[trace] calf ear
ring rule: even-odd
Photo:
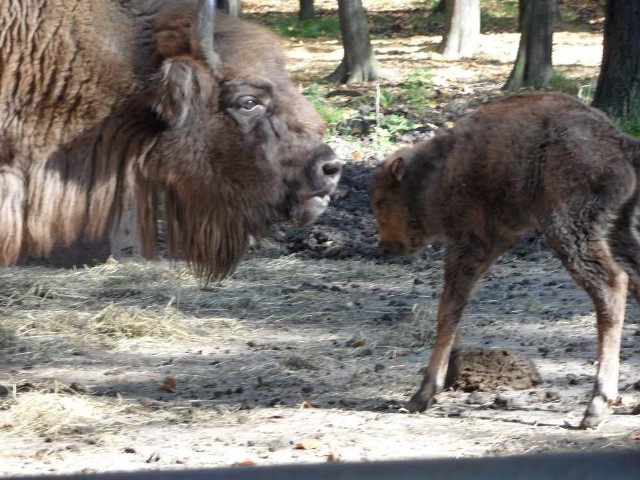
[[[207,105],[211,100],[214,82],[210,73],[198,63],[187,57],[165,59],[153,80],[153,86],[152,107],[159,117],[170,125],[176,127],[183,126],[194,113],[195,109]]]
[[[397,181],[401,181],[404,175],[405,169],[405,165],[403,157],[395,157],[389,166],[389,172]]]

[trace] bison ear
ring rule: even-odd
[[[210,101],[213,89],[214,81],[209,72],[196,62],[187,57],[165,59],[155,77],[152,89],[153,90],[152,107],[159,117],[173,127],[182,127],[194,113],[194,109],[207,105]]]
[[[404,175],[405,171],[405,163],[403,157],[397,157],[392,160],[389,166],[389,172],[397,181],[401,181]]]

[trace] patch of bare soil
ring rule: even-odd
[[[343,179],[330,208],[316,224],[304,229],[278,228],[270,238],[255,246],[232,278],[207,290],[200,289],[182,263],[111,262],[92,268],[60,270],[32,266],[0,269],[0,475],[230,466],[238,463],[271,464],[499,455],[627,448],[640,450],[640,308],[630,302],[622,337],[620,397],[607,421],[596,431],[574,430],[586,407],[595,372],[596,344],[593,307],[538,237],[530,234],[483,278],[463,320],[463,333],[470,356],[459,362],[458,389],[442,392],[435,406],[423,414],[404,414],[401,407],[418,386],[434,340],[436,311],[441,288],[442,250],[436,245],[412,259],[390,259],[379,256],[374,220],[367,203],[366,184],[371,167],[392,147],[366,139],[356,143],[335,139],[331,142],[347,162]],[[424,113],[449,122],[497,92],[515,54],[515,36],[486,34],[481,55],[459,62],[446,62],[433,53],[436,37],[398,39],[385,54],[407,69],[417,64],[433,68],[441,85],[454,85],[436,112]],[[566,71],[583,80],[597,74],[597,61],[580,52],[599,52],[599,35],[568,34],[556,37],[558,58],[567,53]],[[291,47],[292,72],[327,72],[338,60],[337,46],[320,41]]]

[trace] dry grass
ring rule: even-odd
[[[569,445],[554,429],[568,411],[581,412],[593,370],[594,335],[590,305],[581,292],[558,285],[571,283],[556,261],[546,257],[536,263],[512,259],[495,267],[480,288],[479,302],[471,304],[462,329],[473,345],[492,344],[528,355],[537,363],[546,382],[532,398],[541,398],[533,408],[510,413],[465,406],[458,393],[442,394],[440,403],[425,416],[385,415],[413,393],[435,333],[435,315],[441,284],[441,264],[435,259],[417,274],[407,265],[352,259],[336,261],[284,257],[276,259],[248,258],[228,281],[203,291],[182,264],[111,262],[100,267],[72,270],[13,268],[0,269],[0,357],[0,383],[9,389],[0,399],[0,441],[5,472],[21,471],[24,462],[63,473],[80,469],[149,468],[153,444],[163,451],[164,465],[228,465],[252,452],[269,463],[324,460],[317,457],[338,448],[346,460],[400,458],[429,431],[430,449],[443,455],[481,454],[509,442],[514,453],[544,444],[541,437],[555,434],[557,448]],[[627,445],[638,419],[613,415],[606,445]],[[324,451],[292,454],[290,449],[271,451],[273,439],[289,442],[319,434]],[[553,286],[524,296],[507,286],[524,278],[539,286],[553,278]],[[458,433],[445,420],[452,408],[467,410]],[[621,364],[628,383],[635,381],[632,372],[638,361],[631,357]],[[541,322],[541,308],[555,317],[575,303],[575,314]],[[543,401],[548,387],[563,392],[556,404]],[[596,433],[580,437],[584,445],[599,445]],[[566,376],[587,380],[568,390]],[[547,431],[530,431],[534,423],[545,422]],[[554,352],[544,359],[537,348],[542,345]],[[630,339],[634,325],[625,326],[625,338]],[[83,446],[79,451],[65,449],[70,444]],[[563,352],[571,341],[572,353]]]
[[[270,260],[252,259],[245,262],[234,276],[222,285],[203,291],[183,266],[166,263],[121,263],[113,261],[98,267],[73,270],[47,270],[39,268],[6,268],[0,271],[0,302],[3,312],[0,334],[0,353],[9,365],[34,365],[32,372],[17,378],[31,378],[26,387],[19,381],[8,386],[11,392],[0,402],[0,422],[11,435],[64,436],[87,435],[94,439],[143,423],[164,420],[168,417],[191,418],[188,401],[174,405],[160,417],[131,411],[139,402],[130,398],[92,397],[92,384],[69,387],[74,376],[72,360],[88,356],[100,364],[102,355],[117,358],[117,353],[179,352],[197,345],[213,346],[235,352],[234,340],[243,335],[261,342],[282,341],[282,330],[289,330],[286,342],[299,342],[299,350],[290,355],[266,359],[258,354],[242,358],[241,375],[250,378],[265,378],[282,387],[298,382],[308,369],[334,371],[338,381],[348,382],[361,372],[363,348],[376,349],[381,357],[414,348],[423,348],[433,339],[432,311],[410,304],[406,313],[393,319],[394,329],[383,323],[371,327],[360,322],[361,318],[396,314],[396,309],[389,301],[367,302],[362,312],[356,312],[353,302],[386,284],[390,299],[396,290],[399,294],[412,279],[398,282],[398,276],[406,276],[402,267],[352,261],[318,261],[313,264],[291,257]],[[144,378],[158,378],[157,367],[124,361],[112,368],[117,373],[129,370]],[[338,359],[326,353],[327,342],[361,340],[364,347],[345,348],[345,355]],[[184,373],[175,375],[182,386],[200,382],[203,375],[185,367]],[[359,286],[352,295],[346,294],[340,286],[352,281]],[[199,419],[226,411],[225,407],[212,411],[198,411]],[[305,326],[298,334],[290,329],[295,325]],[[305,342],[309,331],[317,342]],[[232,360],[220,362],[225,368],[234,364]],[[291,372],[301,369],[300,376]]]

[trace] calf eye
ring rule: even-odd
[[[239,101],[239,105],[243,110],[250,111],[256,108],[259,104],[257,100],[253,97],[249,96],[245,96],[247,97],[242,97]]]

